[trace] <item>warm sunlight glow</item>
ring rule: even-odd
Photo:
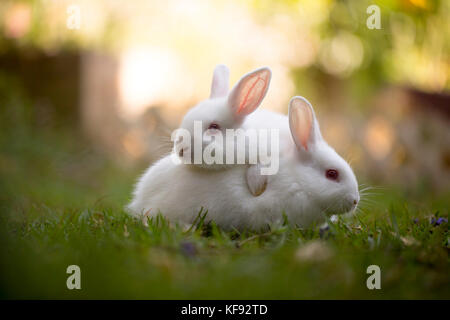
[[[178,58],[174,53],[167,49],[155,48],[135,48],[128,51],[122,56],[119,77],[119,87],[123,105],[122,111],[125,117],[131,117],[139,115],[148,107],[163,102],[172,95],[182,95],[183,93],[179,85],[180,68]]]
[[[379,160],[383,160],[388,155],[392,148],[394,140],[394,133],[393,129],[389,123],[384,119],[380,117],[375,117],[369,121],[366,131],[365,142],[367,149],[371,155],[375,158]]]

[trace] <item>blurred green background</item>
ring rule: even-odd
[[[90,216],[99,211],[104,215],[120,212],[129,199],[134,180],[150,163],[170,150],[170,133],[179,123],[185,111],[208,96],[213,67],[220,62],[230,66],[233,84],[244,73],[266,64],[273,70],[272,85],[261,107],[286,113],[288,100],[295,95],[305,96],[315,107],[324,137],[341,154],[350,161],[360,182],[381,187],[379,198],[374,201],[380,214],[385,214],[392,204],[403,202],[425,211],[419,215],[447,217],[450,192],[450,2],[420,0],[354,1],[271,1],[261,0],[229,1],[148,1],[66,0],[18,1],[3,0],[0,5],[0,201],[4,240],[2,245],[3,297],[55,297],[50,288],[43,294],[37,286],[28,288],[5,280],[16,266],[15,277],[31,278],[53,258],[65,261],[56,245],[66,236],[53,233],[54,224],[65,225],[67,215]],[[370,29],[366,22],[372,15],[366,8],[375,3],[380,10],[380,29]],[[436,240],[447,247],[435,254],[443,260],[439,268],[448,271],[448,233]],[[20,236],[35,228],[42,228],[42,234],[23,244]],[[13,248],[28,248],[13,255],[6,245],[14,242]],[[441,283],[448,284],[448,278],[432,275]],[[39,257],[47,261],[28,268]],[[190,297],[188,289],[178,297]],[[202,297],[198,292],[192,289],[193,296]],[[165,297],[170,296],[170,288],[166,288]],[[333,292],[324,297],[336,297]],[[39,256],[43,249],[48,255]],[[151,297],[158,297],[156,290]]]

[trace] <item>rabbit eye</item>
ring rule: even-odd
[[[330,170],[327,170],[325,175],[327,179],[333,180],[335,181],[337,180],[339,176],[339,172],[337,170],[333,169],[328,169]]]
[[[208,128],[209,129],[220,130],[220,126],[216,123],[211,123]]]

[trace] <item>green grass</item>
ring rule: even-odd
[[[246,232],[224,232],[213,224],[205,225],[200,221],[189,230],[170,225],[161,218],[149,221],[147,227],[141,220],[128,217],[122,209],[129,199],[134,180],[141,169],[120,167],[98,153],[72,129],[39,127],[34,125],[25,103],[12,99],[2,103],[15,107],[1,112],[0,121],[2,129],[0,136],[0,298],[157,298],[255,299],[358,298],[380,299],[397,298],[450,298],[448,223],[434,225],[429,222],[434,217],[448,217],[449,192],[438,195],[423,190],[414,192],[402,188],[386,186],[371,198],[371,205],[364,207],[359,215],[330,223],[329,230],[322,232],[317,226],[302,230],[289,226],[272,226],[269,232],[261,234]],[[73,264],[81,267],[81,290],[67,290],[66,285],[66,267]],[[373,264],[381,267],[381,290],[367,290],[367,267]]]
[[[387,210],[370,210],[354,219],[332,223],[329,230],[321,233],[318,228],[303,230],[282,225],[263,234],[223,232],[213,224],[207,226],[198,224],[190,230],[170,225],[162,218],[149,221],[147,226],[140,220],[129,217],[123,212],[98,205],[87,209],[53,209],[43,205],[36,206],[24,212],[16,212],[19,216],[3,221],[2,239],[1,286],[4,298],[245,298],[280,298],[293,299],[318,298],[449,298],[448,253],[448,224],[433,226],[429,220],[430,212],[401,206]],[[80,265],[82,275],[82,290],[66,290],[66,267],[72,264]],[[370,291],[366,287],[366,268],[373,263],[381,267],[382,289]],[[300,258],[298,252],[312,241],[324,242],[311,256]],[[398,228],[394,227],[392,221],[394,215]]]

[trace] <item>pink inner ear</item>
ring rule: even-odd
[[[266,68],[262,68],[244,76],[235,86],[229,96],[228,100],[228,104],[232,111],[233,115],[237,119],[242,119],[247,115],[253,112],[260,104],[264,98],[270,83],[271,73],[270,69]]]
[[[262,77],[257,75],[250,80],[245,85],[245,86],[241,91],[244,95],[240,103],[236,112],[238,114],[244,111],[245,114],[248,114],[252,112],[258,107],[262,100],[267,87],[267,78]]]
[[[305,150],[308,150],[308,142],[310,138],[312,130],[312,125],[313,117],[311,109],[302,101],[298,100],[294,100],[292,103],[293,108],[292,111],[293,113],[290,118],[291,120],[291,127],[294,131],[294,135],[298,141],[303,146]]]

